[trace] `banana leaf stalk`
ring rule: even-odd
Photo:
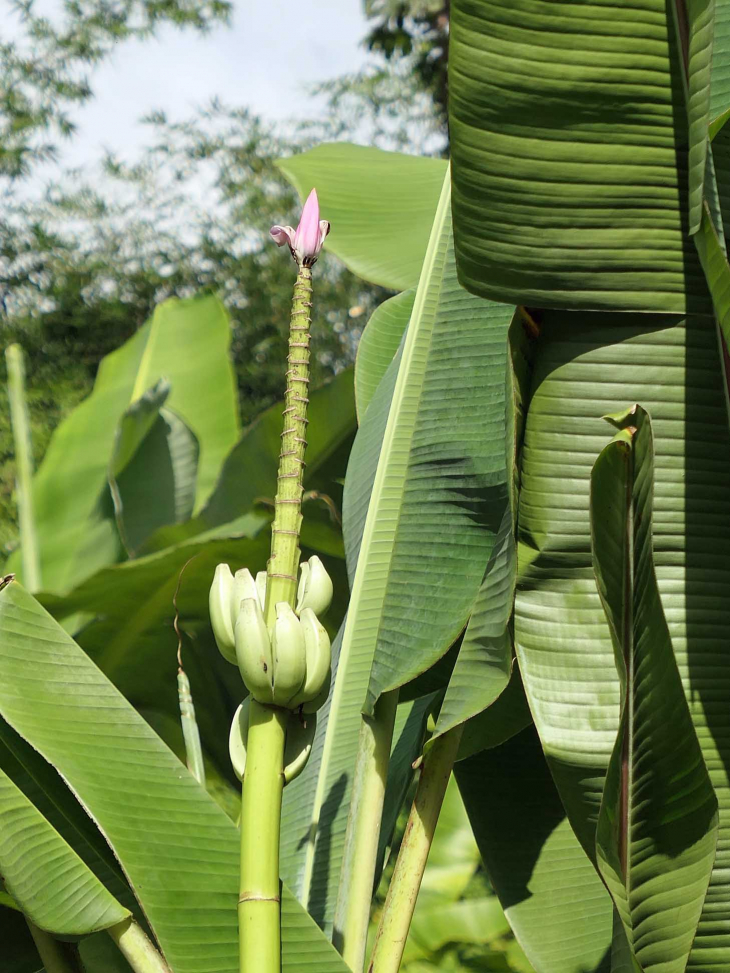
[[[80,973],[80,964],[72,956],[69,949],[49,933],[36,925],[26,916],[27,924],[46,973]]]
[[[458,751],[463,728],[462,724],[438,738],[424,759],[416,792],[378,926],[368,973],[398,973],[402,959],[420,887],[447,786]]]
[[[41,586],[41,578],[39,549],[33,512],[32,488],[33,460],[30,427],[25,390],[25,372],[23,351],[20,345],[12,344],[6,350],[8,385],[8,394],[17,468],[16,487],[22,556],[23,582],[30,591],[37,591]]]
[[[250,705],[246,766],[243,781],[241,821],[241,866],[238,910],[241,973],[279,973],[281,966],[281,946],[279,876],[279,840],[284,779],[284,754],[288,710],[252,699]],[[267,570],[264,618],[269,632],[273,631],[277,617],[276,606],[284,602],[295,609],[300,552],[299,545],[308,402],[312,292],[312,269],[329,229],[329,223],[319,220],[319,206],[315,190],[311,191],[297,228],[273,226],[270,234],[279,246],[287,244],[298,267],[292,302],[283,430],[277,480],[271,550]]]

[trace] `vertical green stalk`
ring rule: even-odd
[[[107,929],[109,934],[115,942],[131,967],[134,973],[170,973],[169,967],[159,952],[140,926],[133,919],[127,919]]]
[[[288,711],[274,706],[263,705],[252,699],[250,703],[246,766],[243,782],[241,821],[241,878],[239,902],[240,973],[279,973],[281,965],[279,855],[284,749]],[[300,267],[294,289],[291,317],[282,442],[277,481],[271,552],[267,568],[266,602],[263,614],[270,633],[274,628],[277,603],[286,602],[295,608],[300,554],[299,541],[308,402],[312,281],[311,267]]]
[[[275,609],[276,603],[287,602],[294,608],[297,594],[297,576],[300,555],[299,544],[303,474],[306,439],[309,378],[312,281],[311,267],[300,267],[294,289],[291,317],[283,431],[275,503],[275,514],[272,530],[271,556],[267,566],[267,581],[265,615],[266,625],[271,631],[276,617]]]
[[[248,740],[241,815],[241,863],[238,911],[240,943],[240,973],[279,973],[281,966],[279,861],[279,834],[284,781],[283,770],[284,747],[288,712],[282,709],[261,704],[252,698],[250,702]]]
[[[423,761],[420,778],[378,928],[368,973],[398,973],[423,875],[445,793],[458,750],[463,728],[461,724],[435,740]]]
[[[362,970],[364,962],[381,822],[394,725],[398,700],[398,689],[381,695],[371,719],[363,715],[348,819],[340,881],[334,919],[333,942],[350,968],[358,973]]]
[[[66,946],[57,940],[49,933],[39,928],[26,915],[26,921],[30,932],[44,966],[46,973],[79,973],[80,967],[78,963],[73,960]]]
[[[25,372],[23,350],[18,344],[11,344],[6,350],[9,402],[17,471],[16,492],[19,520],[24,584],[30,591],[38,591],[41,586],[40,557],[33,513],[32,488],[33,462],[29,420],[25,392]]]

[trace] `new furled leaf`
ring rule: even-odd
[[[728,783],[730,711],[724,702],[730,689],[730,659],[726,651],[726,634],[730,621],[730,563],[730,513],[725,497],[730,475],[730,446],[720,354],[712,318],[545,312],[535,350],[530,403],[525,429],[518,525],[519,567],[515,614],[515,642],[524,685],[544,750],[571,824],[587,853],[595,858],[596,825],[607,771],[619,724],[620,692],[611,637],[593,574],[590,539],[589,496],[591,468],[607,441],[603,417],[639,400],[652,415],[655,449],[653,521],[653,558],[660,598],[695,728],[720,808],[718,851],[687,969],[693,973],[719,973],[730,960],[730,948],[715,930],[730,917],[728,834],[730,799]]]
[[[596,836],[598,865],[622,920],[631,951],[644,971],[683,973],[691,950],[714,862],[718,822],[717,803],[691,719],[657,587],[652,548],[652,509],[654,449],[650,418],[641,406],[634,406],[614,419],[622,430],[600,454],[591,473],[591,532],[593,563],[598,589],[611,633],[622,690],[622,706],[618,737],[608,765]]]

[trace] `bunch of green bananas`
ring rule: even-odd
[[[329,635],[317,618],[328,608],[332,597],[332,583],[320,559],[314,555],[301,565],[296,612],[286,601],[275,605],[276,618],[271,630],[267,628],[263,615],[266,591],[266,572],[258,572],[255,581],[248,569],[238,570],[234,576],[227,564],[217,565],[209,602],[211,622],[218,647],[225,658],[239,667],[244,682],[252,697],[261,703],[312,714],[324,704],[329,690],[331,658]]]

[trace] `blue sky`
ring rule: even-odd
[[[63,162],[70,167],[93,163],[105,147],[129,159],[150,134],[138,119],[152,109],[163,109],[172,120],[187,117],[194,107],[217,95],[227,102],[248,107],[270,120],[288,118],[305,109],[310,118],[314,104],[306,92],[307,85],[358,69],[367,58],[361,42],[367,28],[359,0],[234,0],[232,28],[218,28],[205,35],[165,29],[156,40],[123,44],[92,76],[93,101],[73,114],[79,132],[64,153]],[[44,0],[44,10],[51,11],[58,0]]]

